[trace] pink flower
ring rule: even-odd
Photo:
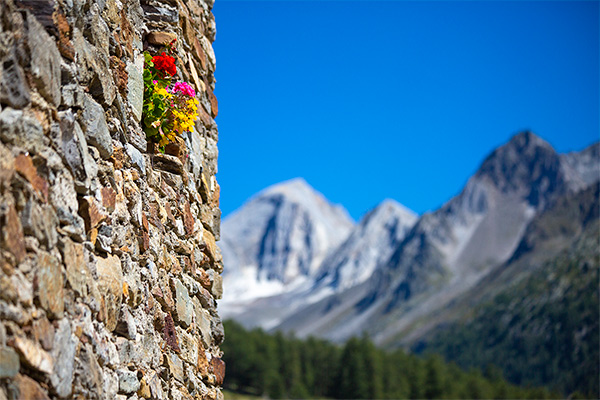
[[[158,81],[157,80],[153,80],[153,85],[157,85]]]
[[[188,83],[184,82],[178,82],[174,84],[173,89],[173,93],[177,92],[181,92],[186,95],[190,97],[195,97],[195,91]]]

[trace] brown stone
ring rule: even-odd
[[[191,212],[190,205],[188,201],[186,200],[183,207],[183,220],[185,229],[188,236],[193,234],[194,232],[194,218]]]
[[[23,154],[19,154],[15,159],[15,167],[17,172],[18,172],[30,182],[33,187],[40,196],[44,202],[47,202],[48,194],[48,185],[46,181],[41,177],[37,174],[37,170],[33,164],[33,162],[30,156]]]
[[[171,314],[167,312],[164,322],[163,334],[166,342],[170,346],[172,350],[176,352],[180,352],[179,342],[178,339],[173,319],[172,320]]]
[[[192,43],[193,49],[193,55],[200,61],[202,70],[207,72],[207,57],[202,47],[200,42],[197,37],[194,37],[194,39]]]
[[[217,183],[215,186],[211,200],[211,205],[215,207],[219,207],[220,205],[220,185]]]
[[[106,208],[108,212],[113,212],[115,208],[116,202],[116,194],[115,190],[110,187],[104,187],[101,189],[102,199],[102,205]],[[114,157],[114,152],[113,155]]]
[[[63,278],[62,269],[58,261],[55,257],[48,253],[40,251],[37,262],[38,266],[36,277],[34,281],[34,287],[36,290],[36,294],[40,304],[53,318],[62,318],[64,310],[64,299]]]
[[[155,286],[152,290],[152,294],[156,299],[166,310],[170,311],[174,309],[175,305],[170,289],[167,284],[163,280],[163,289],[159,286]]]
[[[114,80],[117,87],[122,96],[126,96],[127,94],[128,73],[126,69],[126,64],[122,60],[115,56],[111,56],[110,61],[110,67],[113,73]]]
[[[113,153],[110,159],[109,160],[114,163],[114,168],[118,170],[124,169],[122,168],[126,158],[122,147],[113,147]]]
[[[66,58],[71,61],[74,61],[75,57],[75,51],[71,41],[71,28],[64,14],[58,8],[53,14],[54,22],[58,31],[58,41],[57,45],[58,49],[62,56]]]
[[[123,274],[120,259],[116,256],[109,256],[106,258],[97,257],[96,267],[98,276],[98,287],[106,308],[106,316],[105,323],[106,327],[109,331],[113,331],[116,327],[121,306],[123,291]]]
[[[54,369],[54,362],[51,355],[40,347],[37,343],[29,339],[22,337],[16,337],[14,340],[14,347],[19,353],[22,360],[28,365],[38,371],[50,375]]]
[[[14,380],[15,385],[19,392],[17,396],[18,399],[37,400],[49,400],[49,398],[40,385],[34,380],[24,375],[18,374]]]
[[[8,210],[4,215],[0,215],[0,219],[2,230],[3,247],[13,254],[18,264],[22,261],[26,254],[25,244],[23,230],[20,219],[13,204],[9,204]]]
[[[88,293],[88,283],[92,278],[91,273],[85,261],[83,245],[74,242],[66,238],[62,241],[63,245],[63,261],[66,267],[66,276],[71,288],[83,297],[87,297]],[[95,238],[93,238],[95,243]]]
[[[98,208],[96,201],[92,196],[86,196],[80,200],[79,214],[81,215],[84,220],[86,231],[88,231],[93,228],[97,227],[106,217]]]
[[[134,32],[130,22],[127,14],[126,7],[121,8],[121,24],[120,41],[125,47],[127,51],[129,57],[132,58],[133,56],[133,36]]]
[[[210,105],[211,103],[211,109],[212,117],[215,118],[218,114],[218,101],[209,85],[207,88],[207,92],[209,97]]]
[[[208,274],[202,269],[200,269],[199,276],[199,281],[203,287],[207,289],[208,290],[210,290],[212,286],[212,283]]]
[[[147,37],[148,43],[153,44],[151,45],[165,46],[177,39],[177,35],[173,33],[169,32],[159,31],[155,31],[148,33]]]
[[[152,159],[154,168],[162,170],[176,174],[182,175],[184,171],[183,166],[180,160],[176,157],[171,155],[157,153],[159,154],[154,154]]]
[[[215,374],[216,380],[217,385],[221,386],[223,383],[225,375],[225,362],[221,359],[217,357],[213,357],[210,362],[210,368],[212,373]]]
[[[7,188],[10,184],[15,171],[14,158],[10,150],[0,143],[0,190],[3,186]]]
[[[143,231],[138,237],[139,244],[141,253],[144,253],[149,249],[150,245],[149,239],[149,235],[147,231]]]
[[[210,128],[212,124],[212,119],[205,110],[204,106],[198,108],[198,112],[199,118],[202,123],[206,128]]]
[[[148,232],[149,230],[148,220],[145,213],[143,213],[142,216],[142,226],[144,231]]]
[[[44,350],[48,351],[52,350],[54,340],[55,332],[53,326],[47,318],[43,317],[33,322],[33,333],[35,338],[41,345]]]
[[[167,218],[172,225],[174,226],[176,223],[174,216],[171,209],[170,203],[167,202],[165,205],[165,209],[167,216]]]
[[[209,364],[204,350],[201,344],[200,347],[200,351],[199,351],[197,364],[198,372],[202,378],[206,378],[208,376],[209,372]]]
[[[217,256],[217,248],[215,239],[213,235],[210,231],[204,229],[203,234],[203,239],[205,246],[204,250],[205,254],[207,254],[212,261],[215,261]]]

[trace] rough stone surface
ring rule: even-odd
[[[215,59],[211,44],[216,33],[211,1],[150,0],[42,1],[0,0],[0,399],[221,399],[221,349],[224,331],[215,303],[222,296],[220,251],[217,246],[220,220],[219,187],[216,182],[218,133],[214,118],[218,112],[214,83]],[[177,79],[194,85],[201,106],[195,128],[169,145],[164,155],[148,142],[142,126],[144,50],[154,55],[174,39]]]
[[[123,274],[120,259],[116,256],[109,256],[105,258],[99,257],[96,260],[96,268],[98,276],[98,287],[102,297],[106,312],[106,316],[105,323],[106,327],[109,331],[113,331],[116,327],[120,310],[123,292]]]
[[[37,261],[38,270],[37,275],[37,295],[41,307],[47,311],[53,318],[62,318],[64,310],[64,286],[62,269],[57,258],[50,254],[40,250]]]
[[[71,394],[74,368],[74,360],[78,339],[72,335],[71,326],[67,319],[62,319],[59,324],[55,337],[52,354],[54,362],[54,369],[51,378],[51,382],[57,393],[62,398],[66,397]]]
[[[60,91],[60,70],[61,56],[55,43],[33,15],[27,13],[27,23],[28,33],[27,37],[31,60],[31,71],[37,87],[40,92],[47,100],[56,106],[60,105],[61,94]]]
[[[127,98],[133,110],[134,115],[137,121],[140,121],[142,116],[143,96],[144,87],[143,78],[143,56],[136,57],[135,62],[131,62],[127,64],[126,70],[128,74],[128,80],[127,84],[128,94]]]
[[[15,350],[9,347],[0,347],[0,378],[11,378],[15,376],[19,371],[20,366],[19,357]]]
[[[137,372],[123,369],[119,369],[117,372],[119,380],[119,393],[131,394],[137,391],[140,387],[140,383],[137,377]]]
[[[96,102],[90,95],[84,95],[82,112],[78,121],[81,123],[87,142],[98,149],[103,158],[109,158],[113,152],[112,140],[110,134],[106,121],[104,110],[101,105]]]
[[[190,298],[189,293],[186,287],[182,284],[180,280],[174,279],[174,284],[176,296],[176,306],[178,319],[185,327],[189,327],[191,325],[193,313],[193,305]]]

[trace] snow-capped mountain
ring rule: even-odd
[[[260,298],[285,293],[313,279],[324,258],[335,248],[346,239],[354,225],[346,210],[339,206],[333,205],[311,187],[301,177],[266,188],[222,222],[222,238],[220,244],[224,260],[224,286],[227,293],[220,305],[221,313],[226,316],[237,311],[243,311],[250,302]]]

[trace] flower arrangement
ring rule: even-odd
[[[198,115],[197,111],[199,102],[196,98],[195,90],[186,82],[173,82],[173,78],[177,72],[177,68],[175,64],[175,58],[171,55],[174,50],[174,40],[166,48],[161,54],[153,56],[146,51],[144,55],[145,59],[143,76],[144,82],[144,95],[142,121],[143,128],[148,138],[159,145],[159,149],[164,152],[165,146],[169,143],[174,142],[177,135],[181,135],[185,132],[191,130]]]

